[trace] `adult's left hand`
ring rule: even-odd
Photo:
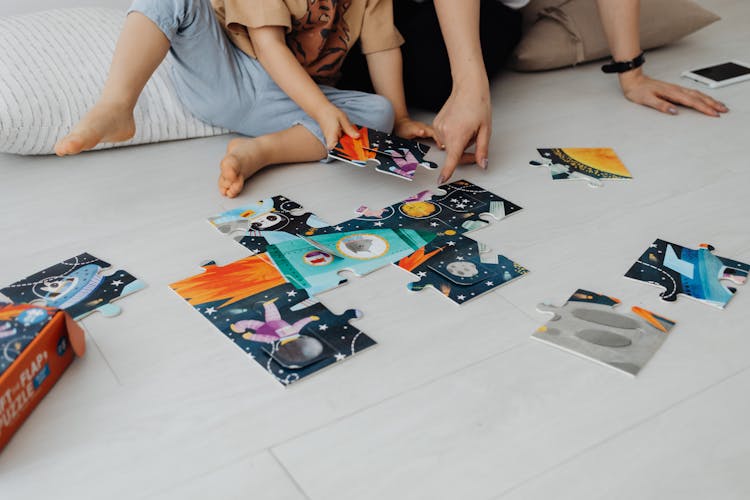
[[[651,107],[665,113],[674,115],[678,114],[677,104],[691,108],[710,116],[719,117],[721,113],[725,113],[730,110],[722,103],[699,91],[651,78],[639,71],[620,74],[620,82],[623,93],[628,100],[643,105]]]

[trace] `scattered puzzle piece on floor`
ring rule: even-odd
[[[420,280],[407,285],[410,290],[418,291],[431,286],[459,305],[475,298],[527,273],[527,269],[501,255],[497,255],[484,245],[466,237],[457,235],[442,237],[411,255],[399,261],[398,266],[416,275]]]
[[[357,127],[361,137],[355,139],[345,135],[329,154],[329,158],[339,160],[360,167],[365,167],[372,163],[379,172],[412,181],[418,166],[433,170],[437,168],[437,164],[423,159],[431,147],[416,141],[406,139],[365,127]]]
[[[675,301],[679,293],[713,306],[724,308],[736,292],[736,288],[725,286],[724,281],[740,285],[746,283],[750,264],[713,255],[713,246],[701,244],[699,249],[695,250],[657,239],[628,270],[625,276],[637,280],[664,287],[665,291],[660,294],[662,300]]]
[[[632,314],[622,314],[612,309],[621,302],[618,299],[579,289],[568,300],[562,307],[543,303],[537,306],[538,311],[553,314],[553,318],[533,334],[533,338],[632,375],[637,375],[665,341],[675,322],[639,307],[631,307]]]
[[[374,340],[348,323],[353,319],[361,317],[361,312],[349,309],[339,316],[333,313],[311,296],[287,282],[265,253],[245,258],[225,266],[218,266],[211,262],[204,266],[205,272],[172,284],[173,289],[218,329],[283,385],[288,385],[376,344]]]
[[[231,237],[247,248],[251,254],[263,253],[268,244],[264,235],[276,232],[281,232],[293,235],[313,235],[317,228],[329,226],[314,214],[303,210],[301,205],[283,196],[278,195],[255,203],[224,212],[214,217],[209,218],[209,222],[222,233]]]
[[[115,316],[121,312],[120,306],[111,302],[144,288],[144,283],[125,271],[119,270],[106,274],[110,264],[87,253],[83,253],[77,256],[47,268],[0,290],[0,297],[5,296],[10,302],[38,304],[66,310],[76,321],[96,311],[100,312],[107,317]]]
[[[40,307],[29,304],[13,304],[0,302],[0,376],[4,373],[23,351],[47,324],[58,310],[52,307]]]
[[[611,148],[551,148],[549,149],[537,149],[541,159],[531,161],[530,165],[537,167],[543,166],[550,169],[553,180],[574,179],[586,180],[591,187],[599,187],[604,186],[600,179],[629,179],[633,177]]]

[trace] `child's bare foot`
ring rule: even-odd
[[[263,138],[235,138],[230,141],[227,147],[227,153],[220,163],[220,175],[218,182],[220,193],[228,198],[234,198],[242,191],[246,179],[268,164],[262,143]]]
[[[58,156],[73,155],[93,148],[101,142],[120,142],[132,138],[135,132],[135,123],[133,117],[132,110],[128,107],[99,102],[74,126],[70,133],[58,141],[53,149]]]

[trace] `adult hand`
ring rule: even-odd
[[[464,80],[468,83],[455,85],[453,91],[433,122],[437,137],[438,144],[446,150],[446,160],[438,181],[441,184],[450,179],[457,165],[471,159],[464,154],[466,149],[476,142],[476,148],[473,159],[481,167],[486,169],[488,165],[488,151],[492,128],[491,110],[489,86],[486,75],[482,73],[481,77]]]
[[[620,83],[625,97],[633,102],[654,108],[664,113],[676,115],[678,112],[676,104],[691,108],[713,117],[719,117],[721,113],[725,113],[730,110],[722,103],[698,91],[651,78],[645,75],[639,70],[635,70],[620,75]]]

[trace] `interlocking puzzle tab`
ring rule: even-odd
[[[429,151],[430,147],[424,144],[365,127],[356,126],[361,136],[356,139],[346,135],[342,137],[339,143],[329,153],[329,158],[343,161],[352,165],[365,168],[368,164],[374,164],[377,171],[411,181],[416,173],[417,167],[421,166],[428,169],[437,169],[437,164],[423,159]]]
[[[740,285],[746,282],[750,268],[749,264],[713,255],[714,246],[703,244],[695,251],[657,238],[651,245],[628,270],[625,276],[637,280],[664,287],[665,291],[660,294],[661,299],[668,301],[675,301],[679,293],[716,307],[724,308],[736,292],[736,287],[725,286],[725,281]]]
[[[546,167],[550,170],[553,180],[576,179],[586,180],[590,187],[603,187],[602,179],[629,179],[633,177],[611,148],[550,148],[548,149],[537,149],[540,156],[540,160],[532,160],[529,164],[535,167]]]
[[[361,312],[350,309],[339,315],[333,313],[304,291],[287,282],[266,254],[258,254],[221,267],[210,261],[204,267],[204,272],[170,285],[172,289],[283,385],[288,385],[374,345],[375,341],[350,324],[350,320],[361,317]]]
[[[620,303],[618,299],[581,289],[578,289],[562,307],[542,303],[537,306],[538,311],[552,314],[553,318],[544,326],[540,327],[531,337],[588,359],[636,376],[661,346],[674,326],[675,322],[639,307],[631,307],[632,314],[621,314],[612,309]]]
[[[420,279],[407,285],[410,290],[419,291],[428,287],[432,287],[457,304],[473,299],[527,273],[525,268],[501,255],[497,255],[486,246],[466,237],[457,235],[442,237],[411,255],[399,261],[398,266],[412,273]]]
[[[47,268],[10,285],[0,290],[0,299],[4,296],[12,303],[32,303],[62,309],[68,312],[74,319],[78,320],[96,311],[107,317],[115,316],[121,312],[120,307],[112,302],[144,288],[145,284],[127,272],[122,270],[107,273],[111,265],[87,252]]]

